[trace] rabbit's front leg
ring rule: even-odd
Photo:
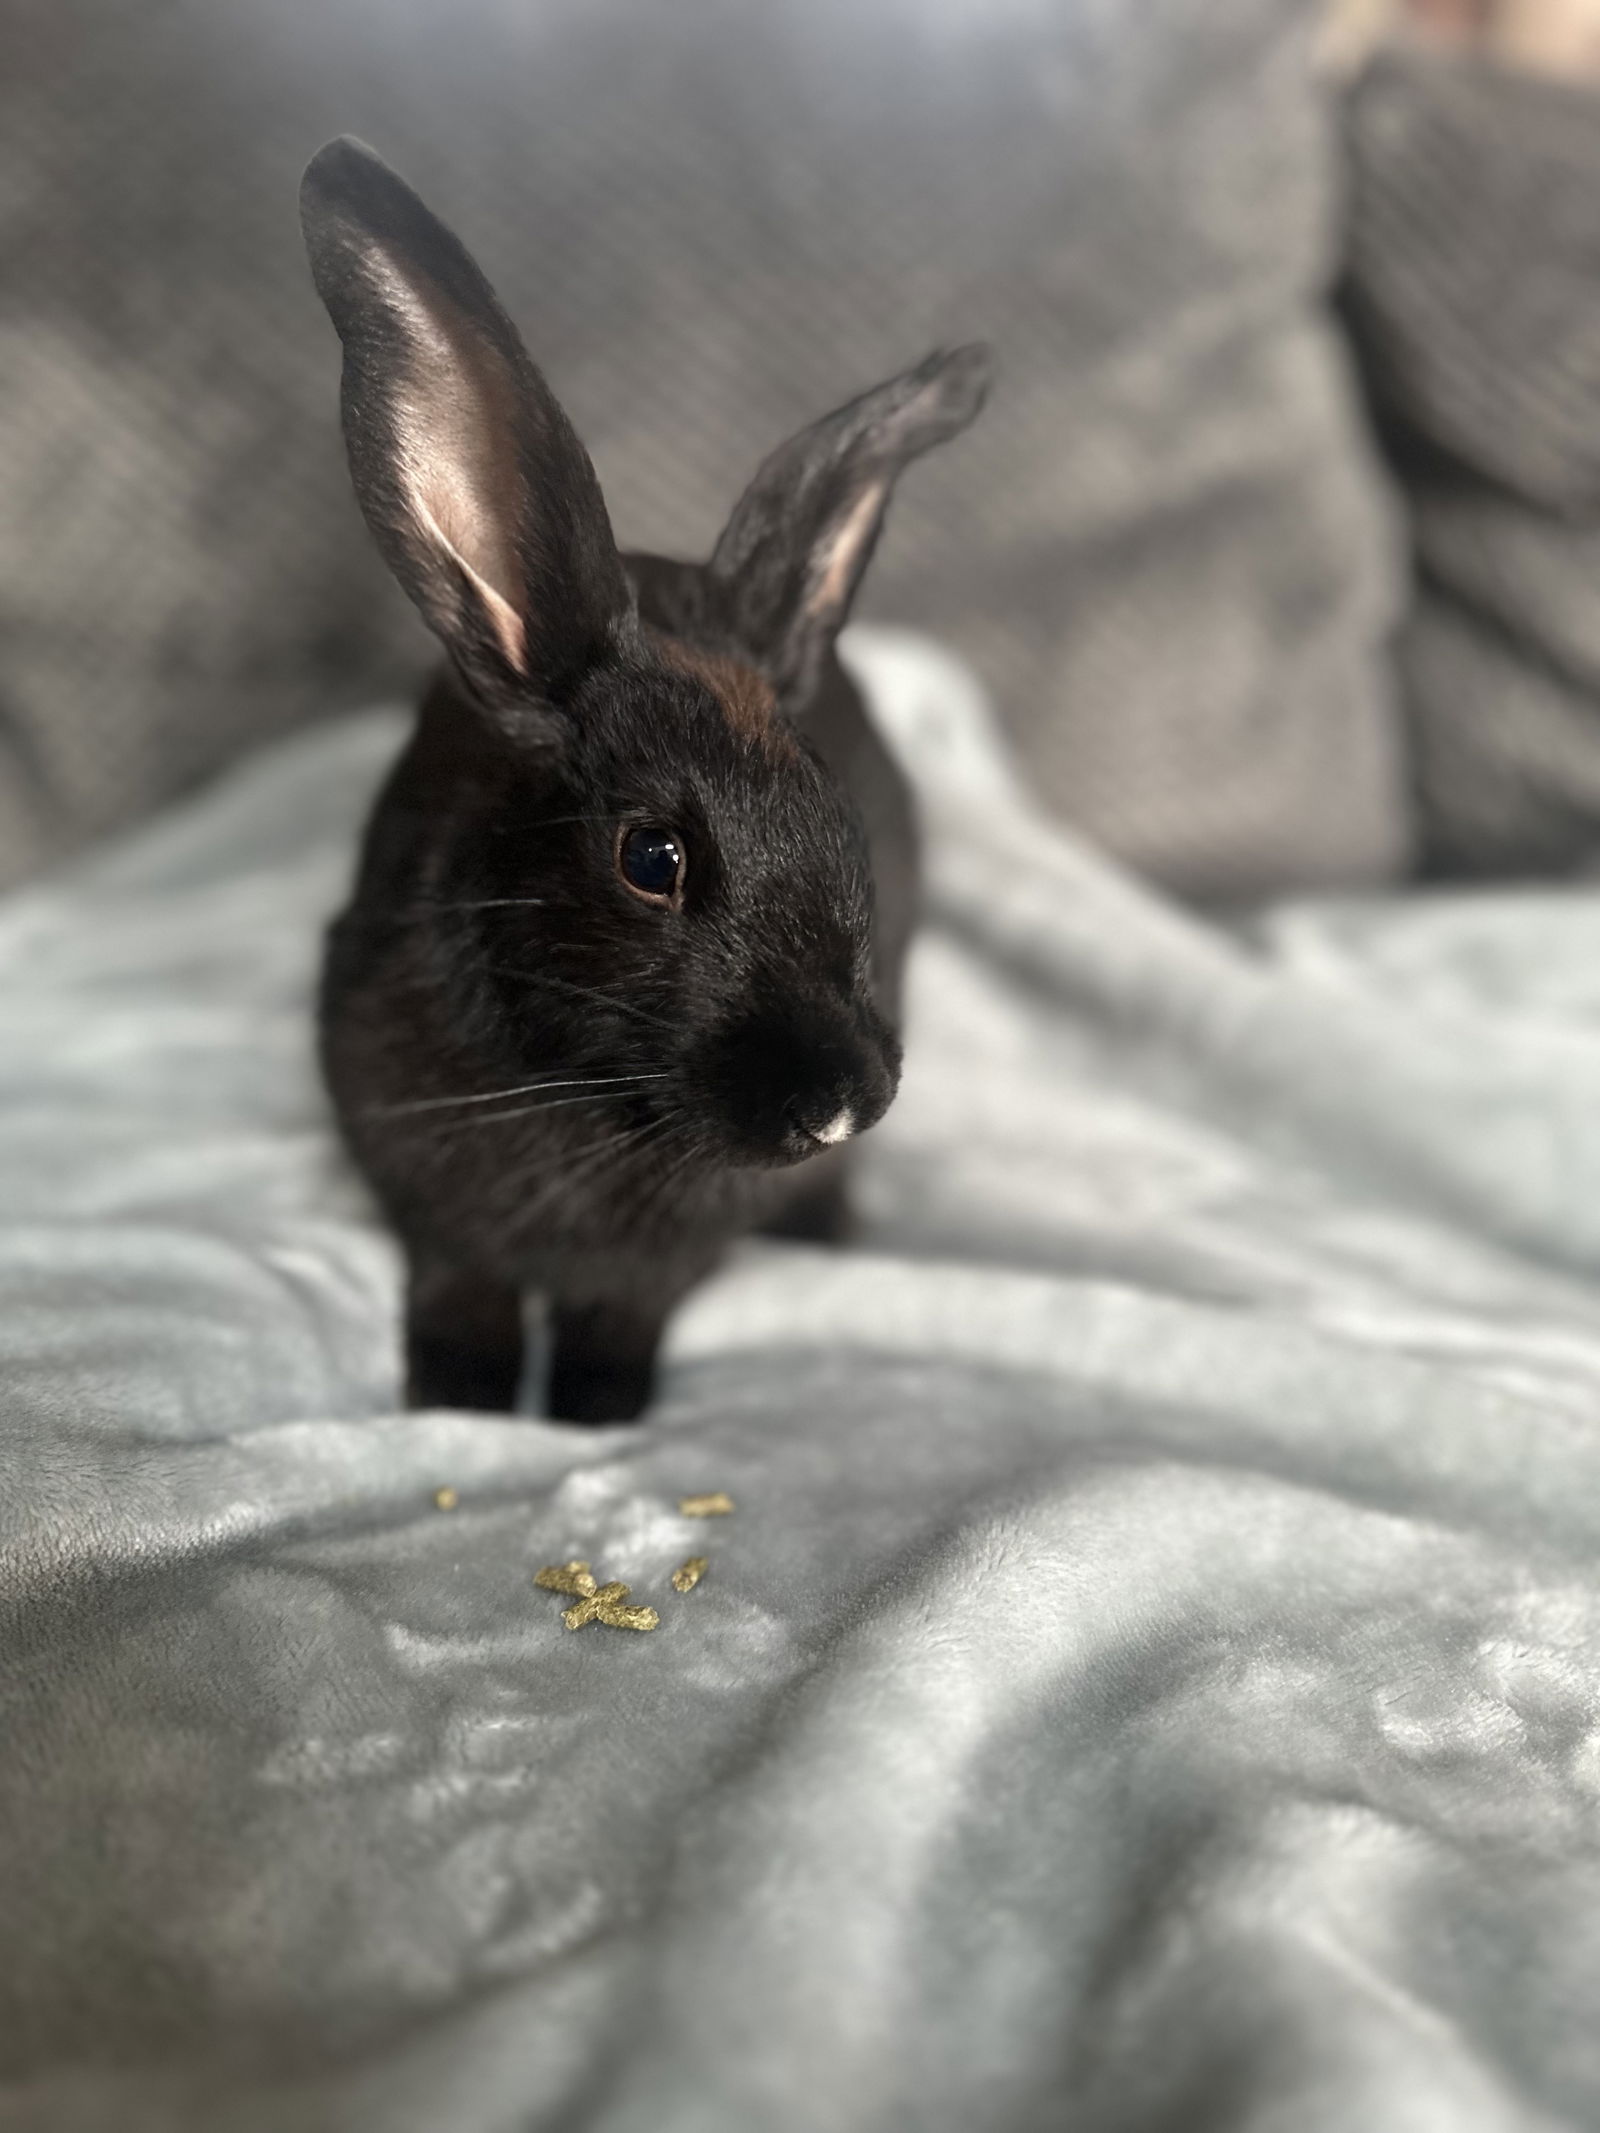
[[[653,1391],[656,1355],[666,1314],[664,1307],[621,1297],[568,1305],[556,1298],[551,1311],[552,1354],[547,1411],[553,1419],[591,1424],[635,1420],[649,1403]]]
[[[415,1250],[409,1260],[405,1323],[406,1396],[409,1407],[450,1407],[507,1412],[515,1409],[524,1356],[524,1332],[521,1297],[516,1289]]]

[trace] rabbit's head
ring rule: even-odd
[[[382,876],[395,908],[369,917],[408,930],[408,954],[489,1081],[572,1081],[573,1101],[671,1121],[703,1158],[748,1164],[790,1163],[873,1124],[897,1085],[900,1049],[873,993],[872,883],[854,807],[806,738],[806,710],[878,534],[894,476],[909,459],[965,426],[981,404],[988,364],[980,348],[941,353],[814,425],[771,455],[735,510],[706,568],[682,573],[673,629],[643,621],[589,458],[474,262],[405,185],[359,143],[335,141],[307,170],[301,204],[314,275],[344,345],[343,419],[356,492],[379,549],[452,658],[457,683],[422,729],[417,770],[382,834],[400,860]]]

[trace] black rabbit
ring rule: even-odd
[[[409,189],[360,143],[340,139],[318,153],[304,177],[301,208],[314,277],[344,346],[342,415],[356,492],[380,550],[451,656],[371,816],[352,903],[331,929],[321,1001],[323,1065],[347,1140],[408,1253],[407,1388],[412,1403],[510,1408],[523,1364],[523,1293],[548,1298],[553,1336],[549,1410],[560,1418],[632,1419],[648,1402],[663,1318],[735,1234],[757,1227],[830,1238],[842,1232],[844,1143],[880,1118],[898,1085],[898,987],[915,904],[915,834],[908,794],[833,651],[902,465],[971,422],[986,390],[985,350],[942,352],[811,426],[765,461],[704,566],[619,555],[590,460],[473,260]]]

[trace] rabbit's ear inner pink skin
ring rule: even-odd
[[[592,463],[480,270],[460,244],[392,170],[361,144],[341,138],[314,157],[301,186],[302,219],[314,277],[344,347],[342,411],[354,486],[370,527],[393,572],[479,696],[497,707],[527,696],[558,701],[587,666],[632,640],[633,604]]]
[[[968,427],[983,406],[992,366],[988,349],[972,343],[931,356],[795,435],[768,457],[733,511],[708,565],[711,601],[730,637],[760,662],[788,710],[804,705],[814,689],[821,666],[848,613],[877,540],[896,478],[913,459]]]
[[[519,409],[514,381],[490,344],[474,333],[423,275],[406,276],[379,251],[369,263],[388,285],[394,315],[406,323],[410,358],[392,386],[396,493],[404,511],[399,532],[427,547],[431,574],[454,565],[483,610],[508,665],[521,679],[530,677],[529,646],[522,611],[525,595],[516,535],[527,509],[515,445]]]

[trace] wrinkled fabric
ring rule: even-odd
[[[917,641],[878,635],[852,654],[923,789],[931,873],[902,1098],[860,1151],[865,1241],[849,1254],[753,1243],[692,1301],[675,1327],[661,1408],[644,1427],[576,1430],[529,1418],[397,1412],[397,1257],[340,1159],[312,1070],[308,1002],[319,927],[346,876],[353,827],[401,728],[384,713],[303,738],[122,847],[0,909],[0,2125],[49,2133],[439,2133],[1035,2128],[1424,2133],[1590,2126],[1600,2119],[1600,1309],[1600,904],[1591,893],[1501,893],[1279,906],[1223,932],[1178,913],[1055,830],[1012,785],[964,674]],[[657,1632],[567,1631],[535,1571],[579,1556],[661,1613]],[[684,1518],[684,1492],[728,1490],[731,1517]],[[681,1596],[669,1574],[702,1552],[709,1572]]]

